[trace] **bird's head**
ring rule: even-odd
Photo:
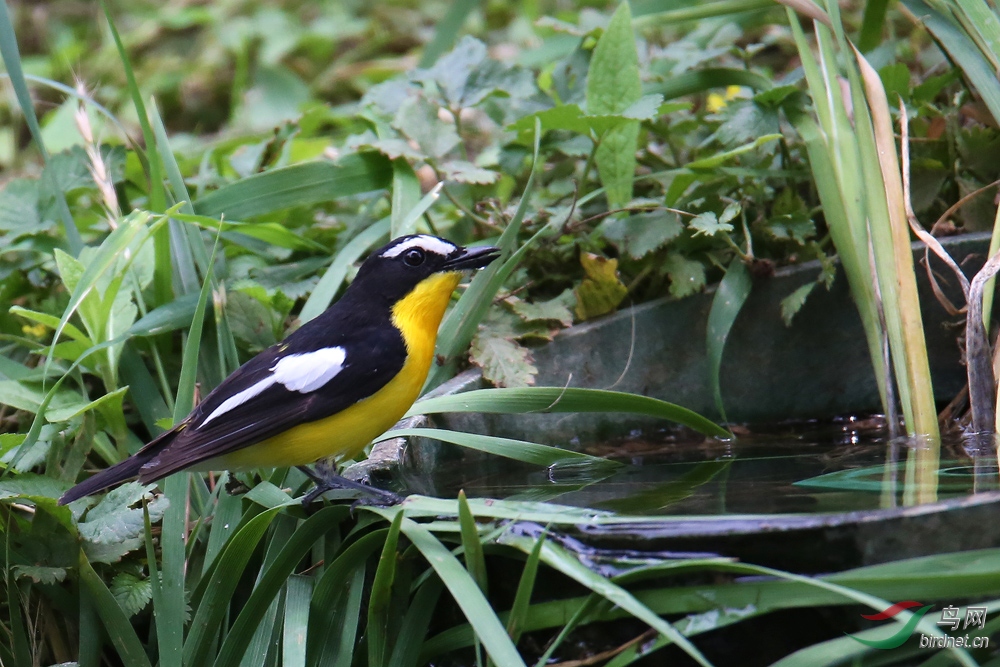
[[[369,256],[362,265],[352,286],[370,297],[379,297],[392,304],[415,291],[419,285],[423,290],[446,291],[449,296],[459,281],[463,271],[483,268],[499,257],[500,251],[493,247],[478,247],[466,248],[432,235],[409,235],[395,239]]]

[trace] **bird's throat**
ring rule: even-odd
[[[408,356],[426,363],[428,368],[433,355],[438,329],[453,292],[461,280],[462,274],[456,272],[434,274],[422,281],[392,307],[392,322],[402,334],[407,348]]]

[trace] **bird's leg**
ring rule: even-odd
[[[332,473],[323,476],[307,466],[297,466],[315,484],[315,488],[303,497],[302,504],[308,506],[321,495],[330,490],[345,489],[359,491],[372,500],[373,504],[384,505],[394,505],[400,503],[404,498],[392,492],[363,484]]]

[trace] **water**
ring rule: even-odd
[[[959,436],[947,438],[938,451],[924,444],[904,440],[890,441],[881,416],[775,425],[743,431],[735,441],[725,442],[665,431],[648,435],[637,433],[621,439],[586,448],[586,452],[626,464],[610,474],[572,465],[548,470],[492,457],[483,464],[457,463],[436,465],[432,471],[409,470],[408,478],[423,477],[423,492],[450,498],[463,488],[468,496],[545,501],[639,515],[802,514],[868,510],[932,502],[997,489],[997,461],[992,451],[974,458]]]

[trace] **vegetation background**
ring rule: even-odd
[[[941,555],[813,577],[713,557],[632,562],[612,555],[600,569],[557,536],[577,524],[621,521],[612,514],[550,505],[419,498],[389,509],[329,507],[307,516],[294,499],[307,482],[296,470],[234,476],[252,491],[228,495],[229,478],[176,476],[157,493],[135,484],[63,508],[54,500],[85,471],[116,462],[189,411],[192,402],[245,360],[323,310],[350,280],[358,259],[390,237],[416,230],[502,245],[506,259],[473,281],[443,326],[434,385],[471,363],[500,388],[479,406],[500,411],[552,407],[552,392],[534,391],[533,349],[563,327],[605,315],[624,304],[693,294],[720,278],[742,296],[720,314],[722,341],[754,280],[765,280],[776,266],[818,258],[816,281],[786,296],[782,315],[789,323],[811,292],[831,285],[835,245],[850,272],[842,225],[882,217],[832,205],[845,191],[893,210],[887,177],[861,174],[875,144],[901,115],[908,121],[910,212],[936,234],[993,229],[997,211],[990,184],[1000,178],[997,6],[970,1],[836,4],[789,3],[811,23],[769,0],[642,0],[620,5],[539,0],[423,2],[6,2],[0,6],[0,51],[7,71],[0,103],[0,405],[0,524],[4,578],[0,591],[0,665],[257,665],[586,664],[675,659],[710,664],[714,643],[688,640],[780,610],[857,604],[880,612],[897,599],[985,599],[991,614],[1000,606],[1000,551]],[[886,654],[833,634],[823,640],[791,637],[769,659],[808,666],[854,660],[919,664],[910,648]],[[541,446],[452,433],[441,438],[547,466],[571,457],[597,471],[613,464]],[[713,434],[719,427],[674,406],[617,395],[620,407],[674,419]],[[894,621],[941,637],[932,621],[904,611]],[[580,393],[575,408],[600,410],[612,396]],[[942,654],[965,665],[994,659],[992,652]],[[867,271],[869,238],[865,231],[853,267]],[[857,43],[867,59],[856,64],[846,38]],[[911,433],[923,431],[903,402]],[[880,345],[876,315],[868,345]]]

